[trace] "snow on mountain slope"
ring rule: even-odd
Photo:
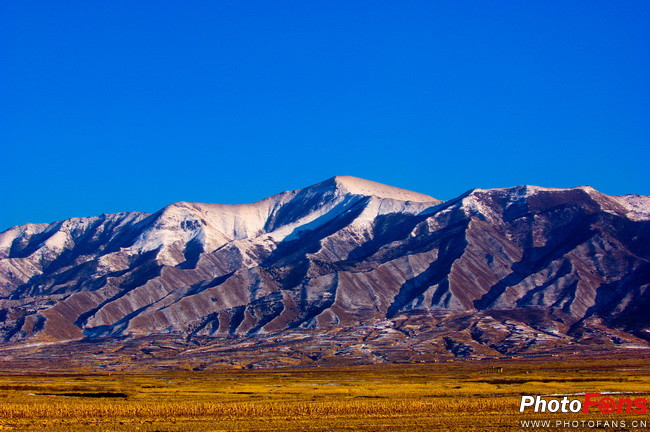
[[[276,243],[291,234],[296,235],[301,231],[308,231],[336,217],[346,206],[341,204],[346,200],[350,204],[359,200],[350,196],[371,197],[370,203],[363,212],[362,220],[372,221],[377,215],[390,212],[420,211],[440,202],[429,196],[353,177],[345,176],[332,178],[305,189],[281,193],[254,203],[233,205],[179,202],[168,206],[156,215],[154,224],[140,236],[132,247],[141,252],[161,249],[158,255],[162,262],[169,265],[178,264],[179,254],[170,249],[173,244],[185,244],[192,240],[201,245],[203,252],[214,250],[232,241],[253,238],[268,234]]]
[[[612,197],[624,206],[629,211],[628,216],[636,220],[650,220],[650,196],[635,195],[624,195]]]
[[[426,202],[441,202],[427,195],[398,188],[359,178],[350,176],[337,176],[334,179],[338,186],[345,192],[358,195],[364,195],[403,201]]]

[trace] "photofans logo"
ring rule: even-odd
[[[564,395],[558,400],[558,396],[550,397],[525,395],[521,397],[519,412],[524,413],[554,413],[579,414],[595,414],[642,415],[646,414],[648,404],[646,398],[625,396],[613,398],[611,392],[606,396],[600,393],[586,393],[580,398],[570,398]],[[528,428],[618,428],[647,428],[648,423],[647,419],[587,419],[565,418],[567,419],[543,420],[520,420],[520,426]]]

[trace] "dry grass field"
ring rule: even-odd
[[[267,370],[234,370],[182,372],[91,374],[7,374],[0,377],[0,430],[29,431],[268,431],[414,431],[585,430],[646,430],[650,427],[631,428],[632,419],[650,422],[649,415],[601,414],[519,414],[519,403],[522,394],[540,395],[609,392],[639,393],[633,396],[650,398],[650,362],[648,356],[637,357],[588,357],[460,361],[411,365],[385,365],[336,368],[291,368]],[[626,427],[604,428],[554,428],[557,419],[564,420],[627,420]],[[552,420],[552,427],[522,428],[520,420]]]

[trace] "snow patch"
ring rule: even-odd
[[[640,195],[633,194],[635,195],[630,195],[612,196],[611,198],[615,200],[628,210],[627,216],[631,219],[636,220],[650,220],[650,196]]]
[[[403,201],[426,202],[440,202],[439,200],[427,195],[375,182],[351,176],[338,176],[333,178],[339,187],[339,188],[351,194],[360,195],[373,196],[381,198],[385,198]]]

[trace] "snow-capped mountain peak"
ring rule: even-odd
[[[350,176],[337,176],[332,179],[341,190],[351,194],[358,195],[374,196],[374,197],[391,199],[403,201],[424,202],[432,202],[439,203],[440,201],[430,196],[416,192],[411,191],[356,177]]]

